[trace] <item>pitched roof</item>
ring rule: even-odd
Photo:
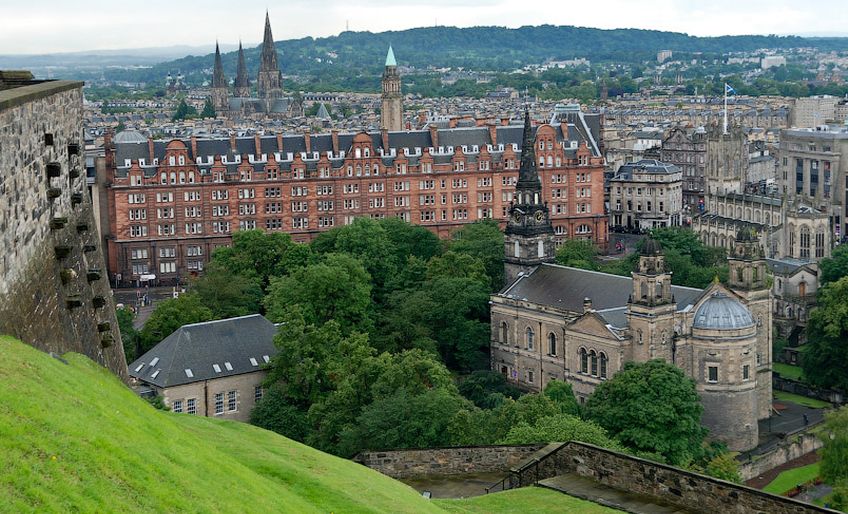
[[[541,264],[531,274],[520,277],[501,292],[498,296],[549,306],[560,309],[579,313],[583,311],[583,298],[590,298],[594,309],[606,318],[608,310],[610,317],[610,322],[616,325],[621,321],[610,309],[620,308],[626,305],[632,290],[632,278],[553,264]],[[692,305],[703,292],[701,289],[672,285],[671,290],[679,310],[684,310],[687,306]]]
[[[275,325],[259,314],[192,324],[182,326],[138,359],[129,365],[129,376],[162,388],[257,371],[277,353],[273,340],[277,330]]]

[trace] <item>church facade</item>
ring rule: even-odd
[[[546,206],[538,193],[541,187],[535,167],[535,156],[522,157],[515,200],[511,206],[505,233],[505,254],[506,288],[491,297],[491,367],[525,390],[542,390],[551,379],[569,381],[581,403],[604,381],[610,378],[627,363],[659,359],[675,364],[694,380],[704,408],[703,424],[710,429],[710,437],[725,442],[732,451],[752,449],[758,442],[758,420],[769,417],[771,405],[771,293],[766,281],[766,262],[758,241],[750,231],[739,231],[729,261],[731,278],[726,286],[716,283],[703,290],[671,285],[672,271],[667,268],[660,243],[648,239],[640,255],[638,265],[629,278],[562,266],[554,264],[553,235]]]
[[[266,12],[264,33],[256,84],[256,92],[254,96],[248,74],[243,49],[239,43],[237,71],[231,94],[228,80],[224,74],[220,51],[216,42],[216,46],[212,85],[210,98],[217,114],[232,118],[246,117],[265,118],[284,118],[303,115],[302,103],[293,97],[285,95],[282,88],[282,77],[279,66],[268,13]]]

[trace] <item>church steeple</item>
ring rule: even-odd
[[[227,89],[228,85],[226,77],[224,74],[219,46],[216,40],[214,68],[211,92],[211,100],[216,113],[227,109],[228,97]]]
[[[540,264],[555,261],[554,233],[546,203],[543,198],[541,185],[536,166],[535,141],[530,122],[529,111],[526,110],[524,123],[519,174],[514,201],[510,205],[505,234],[505,272],[507,283],[511,283],[522,272],[528,272]]]
[[[257,80],[257,88],[259,97],[266,99],[282,97],[282,78],[278,63],[276,46],[273,39],[268,11],[266,11],[264,34],[261,50],[259,70]]]
[[[238,97],[245,98],[250,96],[250,86],[245,61],[243,49],[241,41],[240,40],[238,51],[238,59],[237,72],[235,80],[235,96]]]
[[[385,61],[385,67],[381,82],[382,89],[381,102],[381,129],[392,131],[399,131],[403,130],[403,99],[401,91],[401,79],[397,69],[397,62],[392,48],[390,44]]]

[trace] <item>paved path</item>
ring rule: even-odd
[[[495,472],[493,473],[482,473],[435,477],[429,477],[421,479],[401,479],[401,481],[420,492],[430,491],[433,498],[464,498],[478,496],[485,494],[485,488],[497,483],[509,474],[505,472]]]
[[[612,508],[636,514],[664,514],[685,513],[689,512],[678,507],[658,503],[653,499],[646,498],[640,495],[612,488],[575,474],[569,473],[540,481],[538,485],[551,489],[579,498],[603,505]]]

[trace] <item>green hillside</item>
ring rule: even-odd
[[[157,411],[136,396],[109,373],[78,353],[66,355],[68,365],[7,337],[0,337],[0,499],[0,511],[17,512],[327,512],[443,512],[407,486],[352,462],[325,454],[267,431],[245,424]]]

